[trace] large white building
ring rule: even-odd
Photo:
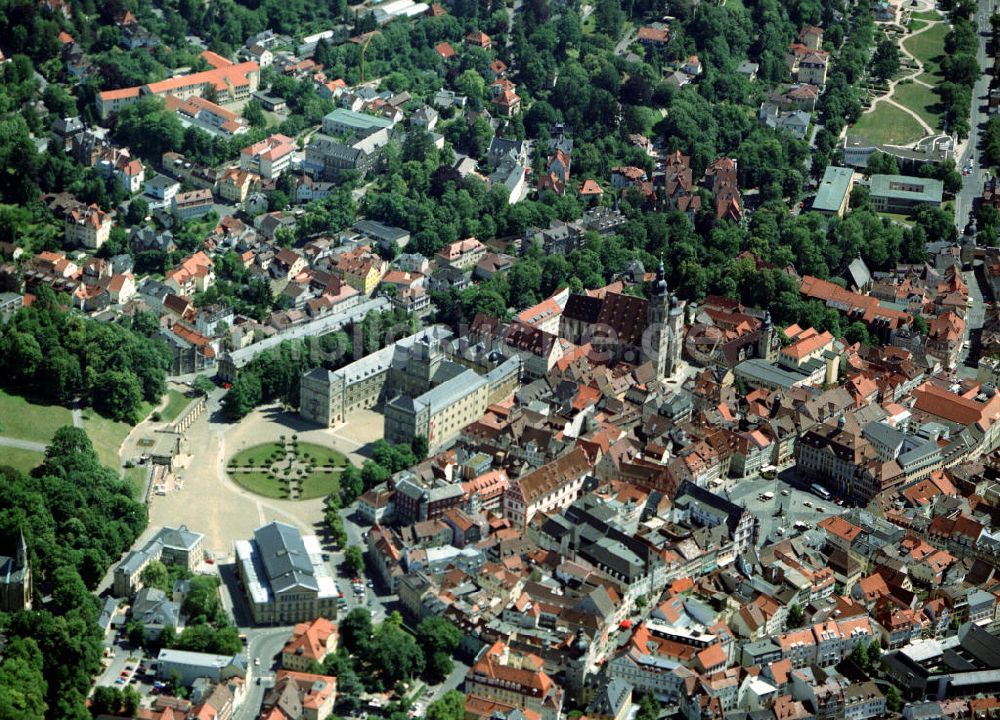
[[[245,590],[254,621],[258,624],[287,624],[310,621],[320,616],[336,618],[338,592],[334,578],[325,562],[319,539],[315,535],[303,536],[292,526],[275,521],[256,529],[252,539],[236,541],[235,548],[238,574]]]

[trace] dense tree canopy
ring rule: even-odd
[[[50,402],[65,404],[79,396],[104,414],[116,420],[136,422],[143,402],[158,402],[165,391],[165,378],[170,356],[165,344],[148,339],[119,324],[103,323],[61,310],[51,290],[44,288],[38,292],[38,301],[31,307],[22,309],[0,332],[0,365],[8,390],[38,396]]]
[[[22,531],[27,544],[38,598],[48,595],[53,599],[46,609],[16,613],[8,618],[3,630],[14,642],[13,652],[9,642],[0,669],[0,717],[42,717],[37,708],[47,705],[46,718],[89,718],[82,704],[92,676],[100,667],[101,632],[95,622],[98,601],[89,591],[96,586],[112,559],[120,556],[146,526],[146,507],[132,499],[131,485],[119,478],[118,473],[100,465],[89,438],[82,429],[66,427],[57,431],[47,450],[43,465],[28,477],[8,467],[0,467],[0,536],[4,547],[10,547]],[[6,682],[4,678],[17,678],[17,682]]]

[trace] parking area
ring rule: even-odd
[[[98,676],[95,682],[96,686],[110,686],[122,689],[128,686],[134,687],[143,697],[154,691],[154,673],[148,672],[151,659],[147,657],[141,648],[131,648],[123,628],[108,631],[105,643],[105,656],[102,660],[105,669]]]
[[[729,499],[737,504],[745,507],[756,517],[760,518],[760,532],[757,543],[763,544],[769,540],[776,543],[793,530],[798,522],[809,528],[814,528],[818,522],[829,516],[840,514],[844,509],[831,500],[824,500],[815,493],[801,489],[804,485],[797,480],[792,469],[773,479],[757,478],[742,480],[732,483],[727,491]]]

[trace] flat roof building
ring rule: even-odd
[[[814,211],[843,217],[848,205],[851,192],[853,188],[854,174],[853,169],[834,166],[827,166],[812,206]]]
[[[870,194],[873,205],[877,211],[901,214],[910,214],[918,205],[925,204],[935,207],[941,206],[943,192],[943,181],[935,179],[896,175],[876,175],[871,176]]]
[[[176,673],[180,678],[181,685],[190,686],[196,679],[204,677],[217,682],[234,677],[246,678],[247,662],[246,657],[241,654],[231,656],[169,649],[162,649],[157,656],[157,675],[162,680],[169,680]]]
[[[798,369],[794,370],[785,369],[760,358],[754,358],[744,361],[735,366],[734,371],[736,380],[745,382],[749,386],[755,388],[764,388],[769,390],[780,389],[787,389],[809,385],[813,380],[812,374]]]
[[[342,108],[337,108],[322,119],[322,129],[325,133],[341,135],[350,133],[363,137],[373,133],[383,128],[388,129],[393,127],[393,121],[389,119]]]

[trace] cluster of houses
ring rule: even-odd
[[[880,716],[886,713],[886,683],[863,658],[881,650],[889,680],[910,703],[907,710],[929,712],[946,700],[969,711],[984,686],[1000,680],[996,637],[1000,541],[991,527],[1000,495],[1000,407],[993,377],[958,379],[950,372],[960,358],[971,295],[960,265],[964,247],[940,244],[926,264],[871,274],[859,258],[848,264],[841,283],[798,277],[802,298],[820,300],[881,339],[881,346],[864,346],[806,326],[773,327],[769,314],[713,296],[697,307],[674,302],[661,275],[634,268],[608,287],[576,294],[563,291],[507,321],[479,315],[462,338],[433,330],[345,370],[321,404],[339,407],[356,377],[385,374],[369,405],[386,400],[386,436],[395,440],[398,387],[411,383],[414,365],[463,362],[470,379],[479,358],[518,362],[520,381],[476,406],[442,385],[427,402],[433,421],[427,434],[432,456],[361,496],[358,513],[372,526],[366,538],[370,566],[414,620],[443,615],[474,639],[476,662],[466,679],[466,713],[479,719],[516,711],[558,718],[568,705],[615,717],[638,694],[652,694],[688,717],[720,717],[751,711],[759,717]],[[846,507],[808,522],[763,524],[759,516],[728,498],[732,485],[793,467],[820,495]],[[638,337],[656,333],[658,322],[668,326],[661,345],[639,347]],[[981,250],[989,282],[999,282],[1000,261]],[[315,421],[316,407],[303,379],[302,416]],[[640,282],[652,285],[648,300],[625,293]],[[913,329],[918,317],[929,326],[925,334]],[[956,652],[964,659],[942,670]]]
[[[773,91],[759,108],[758,119],[769,127],[789,132],[796,139],[805,139],[818,98],[826,83],[830,60],[830,53],[822,49],[824,32],[821,27],[809,26],[801,29],[797,42],[789,44],[785,58],[793,82],[790,86]]]

